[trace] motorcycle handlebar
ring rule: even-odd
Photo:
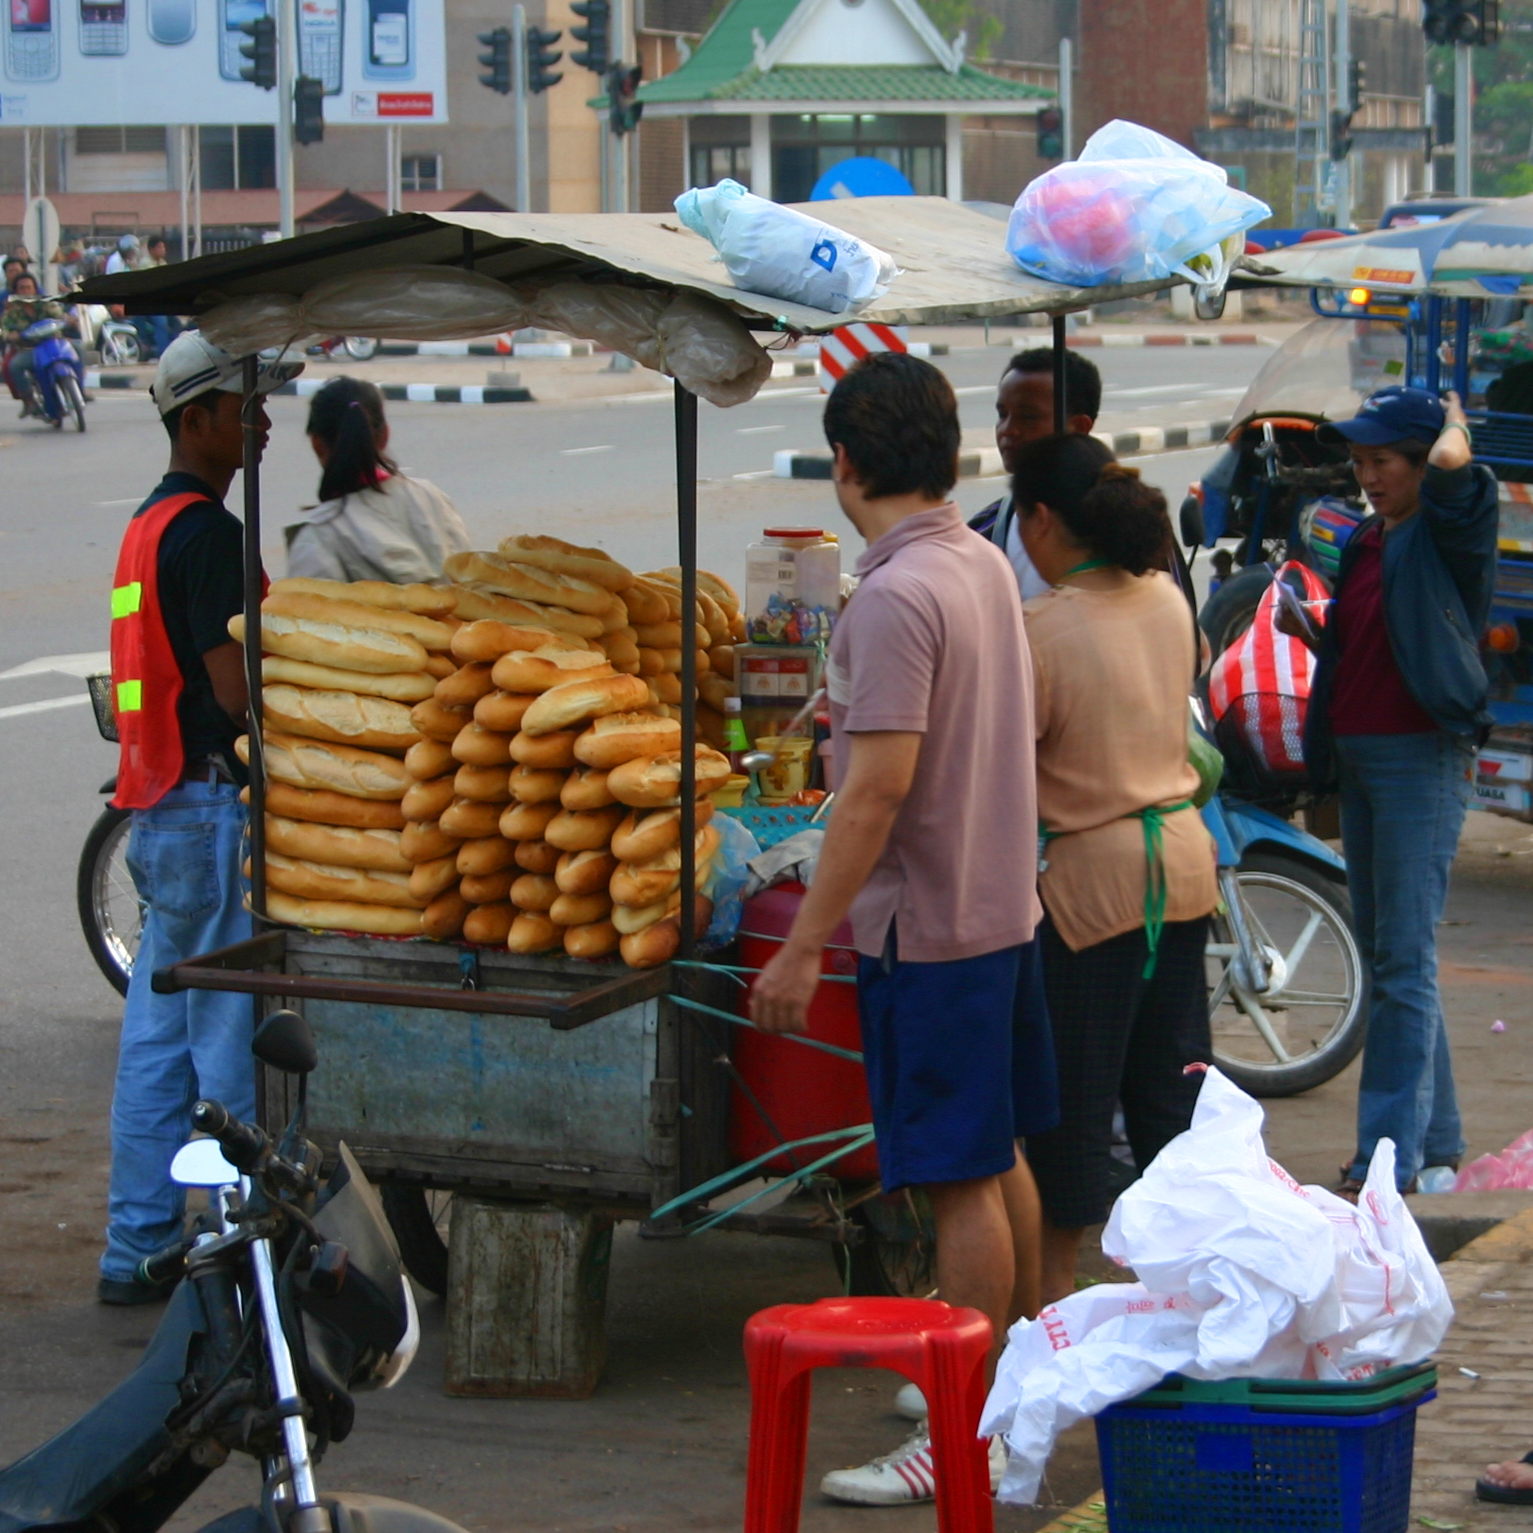
[[[192,1126],[217,1140],[227,1160],[244,1174],[253,1176],[270,1147],[270,1140],[263,1130],[233,1117],[221,1103],[209,1100],[199,1100],[192,1109]]]

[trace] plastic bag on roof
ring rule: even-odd
[[[1116,119],[1092,134],[1077,160],[1057,165],[1030,183],[1016,200],[1008,225],[1005,247],[1023,270],[1047,280],[1083,287],[1157,280],[1179,275],[1203,286],[1227,277],[1231,258],[1220,248],[1226,239],[1271,215],[1267,205],[1228,185],[1226,172],[1150,128]]]
[[[528,325],[525,308],[503,283],[478,273],[456,268],[425,265],[346,274],[321,282],[305,294],[302,306],[311,331],[316,334],[381,336],[405,340],[444,340],[479,334],[494,334]]]
[[[674,201],[683,224],[712,242],[735,284],[744,290],[790,300],[835,313],[855,309],[882,295],[898,272],[891,256],[834,226],[752,194],[740,183],[727,179],[712,187],[688,190]]]
[[[245,356],[272,347],[288,345],[312,334],[305,319],[301,299],[283,294],[261,294],[229,300],[204,314],[198,321],[199,330],[208,340],[238,356]]]
[[[725,407],[750,400],[770,375],[772,360],[737,317],[718,303],[696,294],[573,281],[522,291],[530,323],[585,338],[631,356],[642,365],[672,376],[694,393],[716,405]]]

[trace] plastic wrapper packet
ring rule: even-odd
[[[1426,1359],[1441,1342],[1454,1313],[1445,1285],[1395,1184],[1393,1143],[1379,1142],[1357,1207],[1316,1186],[1301,1186],[1268,1157],[1262,1140],[1263,1109],[1216,1070],[1208,1071],[1189,1129],[1170,1142],[1116,1204],[1103,1235],[1103,1253],[1138,1274],[1138,1283],[1100,1285],[1071,1295],[1011,1329],[982,1418],[981,1433],[1005,1435],[1009,1462],[998,1493],[1001,1501],[1035,1502],[1047,1458],[1060,1431],[1142,1392],[1173,1371],[1201,1380],[1237,1377],[1361,1380],[1395,1364]]]
[[[1078,159],[1054,167],[1030,183],[1017,198],[1007,227],[1006,248],[1023,271],[1050,281],[1083,287],[1162,280],[1179,275],[1206,289],[1221,287],[1241,249],[1232,237],[1271,215],[1267,205],[1228,185],[1226,172],[1149,128],[1115,119],[1090,136]]]
[[[688,190],[674,201],[682,223],[714,245],[733,282],[743,290],[794,301],[835,314],[855,310],[883,294],[898,272],[892,256],[834,226],[753,194],[740,183],[727,179],[712,187]]]

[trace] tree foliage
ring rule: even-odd
[[[963,31],[967,34],[967,56],[976,59],[987,58],[1002,36],[1003,26],[998,17],[978,12],[973,0],[921,0],[921,4],[938,31],[950,41]]]

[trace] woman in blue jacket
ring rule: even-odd
[[[1378,1140],[1395,1141],[1397,1185],[1411,1191],[1426,1168],[1457,1166],[1464,1144],[1437,981],[1435,931],[1445,904],[1449,871],[1472,790],[1475,751],[1488,729],[1487,682],[1478,651],[1493,591],[1498,515],[1496,484],[1486,467],[1473,465],[1469,427],[1454,393],[1443,403],[1424,390],[1392,387],[1369,396],[1354,419],[1320,428],[1317,437],[1347,443],[1357,480],[1373,511],[1344,549],[1330,613],[1318,646],[1319,663],[1306,723],[1306,761],[1318,781],[1339,780],[1343,839],[1357,938],[1373,987],[1359,1093],[1357,1146],[1338,1190],[1355,1198]]]

